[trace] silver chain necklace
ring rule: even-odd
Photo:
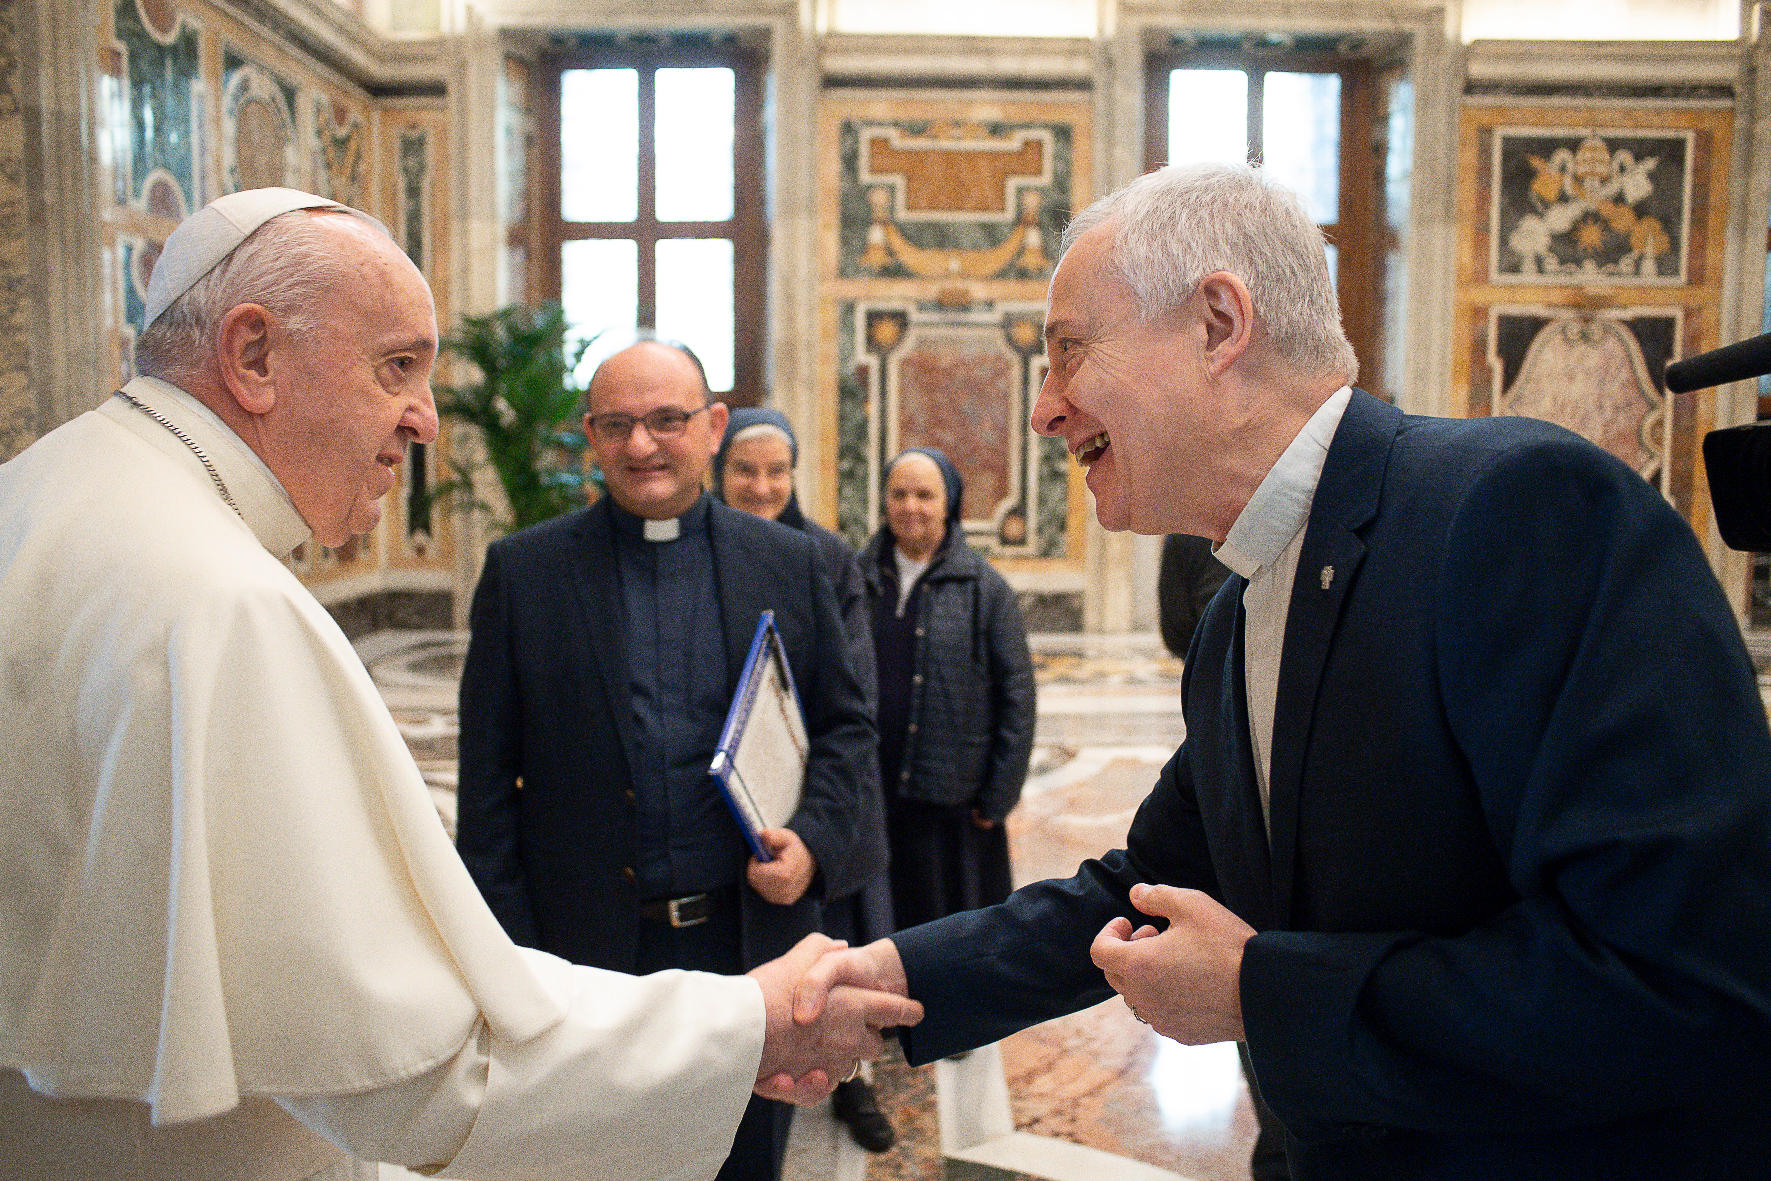
[[[209,476],[222,500],[243,520],[243,514],[229,492],[228,488],[205,452],[190,435],[172,422],[159,412],[120,388],[115,393],[164,428],[187,447],[198,459]]]

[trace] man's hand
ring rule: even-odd
[[[1148,924],[1135,930],[1127,918],[1114,918],[1091,944],[1091,959],[1104,972],[1110,985],[1126,1000],[1134,1015],[1163,1035],[1189,1045],[1244,1040],[1239,984],[1244,947],[1255,931],[1221,904],[1199,891],[1141,884],[1132,887],[1130,901],[1143,913],[1168,919],[1168,929],[1160,933]]]
[[[807,935],[789,953],[746,973],[762,987],[766,1012],[765,1043],[754,1091],[762,1097],[804,1104],[822,1099],[862,1061],[876,1058],[884,1052],[883,1029],[916,1024],[922,1017],[922,1006],[897,994],[846,986],[825,989],[829,996],[819,1020],[796,1022],[795,995],[806,975],[825,952],[839,954],[848,946],[818,934]]]
[[[817,868],[815,860],[801,838],[789,828],[760,829],[759,836],[773,858],[765,863],[752,857],[747,864],[746,877],[753,890],[768,902],[783,906],[793,905],[803,896],[813,880]]]
[[[882,939],[859,949],[832,948],[815,963],[799,982],[794,1007],[794,1020],[801,1025],[809,1025],[819,1019],[833,990],[843,985],[902,996],[908,995],[907,980],[899,953],[890,939]]]

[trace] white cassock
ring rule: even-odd
[[[196,456],[164,427],[116,396],[45,437],[0,469],[0,1177],[207,1181],[287,1181],[335,1169],[348,1153],[465,1178],[710,1178],[725,1157],[759,1065],[765,1023],[760,989],[750,980],[676,971],[639,978],[582,967],[512,945],[488,910],[446,836],[395,725],[343,633],[279,560],[310,534],[275,478],[237,436],[194,398],[162,382],[139,378],[126,388],[184,430],[207,454],[241,510],[228,509]]]

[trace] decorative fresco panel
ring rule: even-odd
[[[363,208],[366,192],[365,150],[366,132],[362,118],[348,107],[329,98],[314,97],[313,114],[315,133],[313,169],[314,193],[356,208]]]
[[[1549,129],[1497,128],[1493,156],[1491,277],[1501,283],[1577,282],[1588,285],[1683,284],[1686,280],[1686,231],[1690,220],[1692,131],[1630,132],[1614,129]]]
[[[835,525],[855,542],[863,542],[880,523],[883,465],[904,446],[933,445],[950,454],[966,481],[964,528],[969,542],[1011,570],[1062,569],[1064,578],[1081,577],[1086,535],[1080,481],[1062,444],[1035,436],[1027,422],[1045,368],[1042,335],[1045,290],[1063,223],[1090,198],[1090,103],[1084,95],[948,97],[907,92],[895,97],[828,95],[820,123],[820,224],[836,228],[820,242],[822,407],[823,470],[834,491]]]
[[[14,456],[54,424],[40,421],[37,393],[30,366],[32,307],[38,292],[29,257],[28,186],[31,182],[25,163],[24,99],[18,5],[0,5],[0,463]]]
[[[398,189],[400,208],[398,221],[401,244],[407,255],[422,272],[429,273],[428,240],[428,200],[430,169],[429,156],[429,137],[423,128],[409,128],[401,131],[398,138]]]
[[[1044,304],[983,302],[959,309],[928,301],[882,299],[842,304],[840,348],[844,380],[839,393],[841,496],[838,528],[859,544],[876,528],[882,516],[880,493],[886,463],[906,446],[938,446],[950,456],[966,481],[964,526],[969,541],[1002,556],[1050,557],[1063,554],[1067,511],[1063,448],[1055,471],[1043,443],[1025,425],[1045,369],[1040,333]]]
[[[505,261],[502,296],[508,302],[526,301],[529,285],[528,245],[529,163],[534,132],[534,119],[530,104],[530,83],[527,66],[519,59],[508,55],[504,60],[504,71],[500,78],[499,127],[504,177],[502,218],[504,229]]]
[[[1681,317],[1680,309],[1633,309],[1592,314],[1561,308],[1491,308],[1488,347],[1494,413],[1536,417],[1557,423],[1599,444],[1658,486],[1661,481],[1671,425],[1660,375],[1676,351]]]
[[[146,208],[150,183],[171,188],[173,199],[160,198],[176,209],[174,223],[202,203],[200,164],[204,140],[200,133],[203,112],[198,23],[167,0],[120,0],[113,8],[115,42],[121,87],[117,97],[128,125],[112,129],[111,142],[121,149],[113,163],[123,202]]]
[[[297,129],[295,119],[296,88],[264,68],[231,54],[227,56],[222,94],[222,154],[224,191],[231,192],[263,187],[301,187]]]
[[[1470,415],[1521,414],[1558,422],[1612,452],[1654,484],[1704,537],[1709,513],[1699,452],[1701,436],[1713,422],[1715,404],[1708,394],[1668,398],[1660,381],[1666,363],[1718,344],[1728,174],[1734,111],[1713,101],[1603,99],[1572,94],[1466,98],[1461,123],[1458,170],[1459,271],[1451,412]]]
[[[846,277],[912,277],[933,280],[1048,277],[1053,263],[1045,247],[1056,241],[1072,207],[1072,127],[1056,122],[1017,124],[1000,120],[844,120],[840,132],[840,273]]]
[[[379,157],[376,170],[381,213],[397,242],[430,283],[436,301],[439,326],[446,335],[454,326],[452,289],[449,281],[452,241],[445,211],[449,206],[448,116],[443,104],[418,103],[385,109],[375,135]],[[452,513],[433,504],[434,484],[447,475],[451,462],[447,429],[438,444],[411,446],[395,490],[390,494],[381,535],[389,566],[420,568],[451,551],[455,542]]]

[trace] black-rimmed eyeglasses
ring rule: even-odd
[[[661,407],[638,417],[621,413],[611,413],[589,416],[590,431],[604,444],[618,444],[626,441],[636,425],[643,425],[652,439],[668,439],[682,435],[693,416],[710,408],[705,405],[691,411],[675,407]]]

